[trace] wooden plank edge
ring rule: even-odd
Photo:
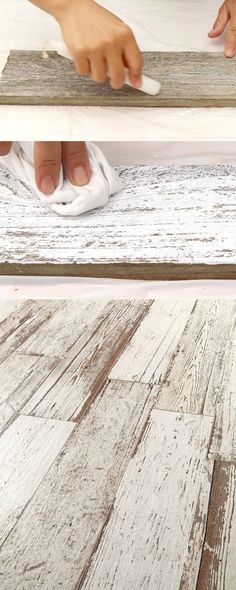
[[[108,278],[132,280],[149,280],[172,281],[214,279],[222,280],[231,279],[236,279],[236,264],[208,264],[200,263],[196,264],[182,263],[157,263],[153,262],[141,263],[118,262],[110,263],[27,263],[18,263],[2,262],[0,265],[0,275],[13,276],[58,276],[102,278]]]
[[[101,95],[96,97],[96,101],[91,97],[86,97],[86,101],[78,95],[77,97],[60,97],[56,96],[50,97],[22,96],[0,95],[0,105],[43,106],[78,106],[101,107],[145,108],[213,108],[236,107],[236,98],[202,98],[193,100],[188,98],[174,99],[163,99],[142,94],[142,100],[137,100],[137,97],[127,96],[123,98],[114,96],[108,97]]]

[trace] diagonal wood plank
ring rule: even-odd
[[[48,357],[64,356],[67,350],[78,340],[89,325],[97,318],[108,302],[104,299],[90,300],[76,299],[78,300],[69,300],[65,301],[46,323],[39,327],[25,342],[21,348],[21,352],[27,352],[27,354],[44,354]]]
[[[181,339],[178,351],[169,367],[164,381],[161,385],[157,402],[157,408],[194,413],[202,413],[206,395],[212,399],[211,407],[208,403],[206,414],[215,416],[217,403],[217,394],[221,381],[224,377],[225,371],[225,365],[228,361],[228,351],[227,342],[231,343],[232,334],[235,328],[236,318],[236,301],[218,300],[199,300]]]
[[[197,416],[154,410],[151,414],[151,419],[135,456],[131,459],[118,490],[113,510],[87,575],[78,587],[84,590],[100,589],[127,590],[137,589],[179,590],[180,581],[188,551],[189,540],[202,483],[205,478],[206,459],[213,421],[210,417]]]
[[[194,306],[194,300],[178,300],[171,299],[165,300],[155,301],[138,329],[133,336],[130,342],[112,369],[109,375],[109,379],[117,379],[143,382],[152,384],[162,380],[172,357],[176,350],[179,340],[190,317]]]
[[[197,587],[196,590],[234,590],[235,586],[236,572],[235,547],[236,547],[236,513],[235,509],[236,503],[236,468],[235,464],[227,462],[216,462],[214,472],[212,488],[205,541]]]
[[[160,93],[156,96],[150,96],[128,87],[115,91],[110,88],[108,84],[98,85],[86,77],[79,77],[72,63],[54,52],[49,52],[48,59],[43,59],[42,52],[38,51],[11,51],[0,82],[0,104],[66,105],[143,107],[175,107],[236,106],[236,88],[234,76],[234,61],[225,59],[223,53],[209,52],[144,52],[144,73],[149,76],[160,81],[162,88]]]
[[[189,540],[188,549],[183,569],[180,585],[178,590],[196,590],[202,553],[206,530],[208,509],[212,482],[214,464],[214,460],[208,460],[206,464],[203,473],[203,478],[201,484],[198,501],[196,507],[192,528]]]
[[[59,453],[73,429],[74,425],[67,422],[60,422],[25,416],[19,416],[17,419],[0,438],[0,546],[5,541],[19,519],[23,511],[32,497]]]
[[[38,300],[31,302],[27,300],[17,313],[10,314],[2,323],[2,328],[5,335],[0,342],[0,362],[2,362],[27,340],[39,327],[50,319],[50,318],[62,304],[62,301],[58,300],[50,300],[40,301]]]
[[[7,317],[8,316],[14,312],[18,312],[19,308],[21,308],[24,303],[23,301],[19,299],[13,300],[8,299],[10,300],[1,300],[0,303],[0,325]]]
[[[28,403],[24,409],[24,413],[51,418],[76,420],[80,418],[106,381],[112,367],[145,316],[152,304],[151,300],[123,300],[109,303],[104,311],[78,339],[55,369],[51,373]]]
[[[227,327],[224,346],[222,342],[222,354],[218,357],[215,369],[218,374],[218,379],[212,382],[207,391],[203,411],[204,414],[215,414],[215,421],[213,434],[210,449],[210,455],[215,458],[225,459],[226,461],[236,460],[236,317],[232,317],[231,325]]]
[[[11,356],[6,358],[4,362],[0,364],[0,431],[7,426],[12,419],[16,416],[45,380],[49,374],[58,363],[58,359],[48,358],[43,356],[24,355],[14,352]]]
[[[150,387],[144,384],[112,381],[94,402],[88,413],[74,431],[29,504],[3,546],[0,555],[1,590],[12,590],[16,588],[30,590],[36,586],[49,589],[61,587],[67,590],[73,590],[84,571],[98,541],[113,504],[117,488],[131,456],[137,445],[154,402]],[[11,566],[14,557],[14,568]]]

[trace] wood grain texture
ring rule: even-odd
[[[211,414],[215,415],[215,421],[213,434],[210,449],[210,455],[215,458],[224,459],[228,461],[236,460],[236,364],[236,319],[234,314],[231,320],[231,325],[228,325],[225,336],[225,342],[222,351],[216,360],[215,368],[216,374],[215,383],[211,383],[211,386],[207,390],[204,404],[203,413],[207,415]],[[221,322],[225,326],[225,319]]]
[[[190,535],[205,469],[208,446],[213,422],[211,418],[164,412],[155,410],[151,414],[150,422],[137,451],[128,466],[117,493],[114,508],[85,581],[80,587],[84,590],[100,589],[133,590],[150,590],[154,588],[161,590],[178,590],[185,561],[187,554]]]
[[[22,512],[25,508],[45,476],[75,426],[68,422],[59,422],[25,416],[19,416],[17,419],[0,438],[0,547],[2,545],[20,517]]]
[[[49,52],[48,59],[44,59],[40,51],[11,51],[0,82],[0,104],[45,105],[65,105],[139,107],[214,107],[236,106],[236,87],[234,75],[234,62],[225,58],[223,53],[197,52],[144,52],[144,73],[149,76],[160,81],[162,88],[157,96],[150,96],[128,87],[115,91],[110,88],[108,84],[98,85],[86,77],[79,77],[75,70],[73,63],[53,52]]]
[[[78,300],[68,300],[62,303],[57,311],[51,316],[47,322],[43,324],[33,333],[27,339],[20,348],[20,351],[30,355],[34,354],[54,357],[63,358],[65,354],[72,346],[76,342],[82,337],[94,320],[101,321],[97,319],[101,316],[102,309],[106,308],[108,303],[105,299],[95,300]]]
[[[212,402],[207,404],[204,414],[214,416],[217,412],[217,396],[225,376],[225,366],[228,362],[229,349],[236,322],[236,306],[235,301],[219,300],[202,300],[198,301],[187,325],[174,359],[169,365],[164,381],[161,385],[156,406],[160,409],[193,413],[203,413],[205,399],[208,395]]]
[[[43,356],[23,355],[16,351],[8,357],[0,365],[0,432],[7,427],[12,420],[21,410],[23,411],[24,406],[37,390],[59,361],[50,357],[48,358]]]
[[[83,421],[77,426],[50,470],[3,546],[0,555],[1,590],[31,590],[36,586],[52,590],[61,587],[65,590],[72,590],[76,587],[99,540],[105,523],[110,513],[118,486],[128,462],[138,443],[153,403],[148,385],[127,383],[112,382],[95,402]],[[11,564],[14,555],[14,570]],[[34,521],[38,526],[31,526]]]
[[[210,495],[211,490],[214,464],[214,461],[208,460],[205,465],[200,489],[199,496],[193,521],[192,529],[190,535],[188,547],[188,552],[185,560],[180,584],[178,590],[196,590],[202,553],[203,546],[205,538],[208,512]]]
[[[190,317],[195,302],[190,299],[179,301],[170,299],[168,302],[166,300],[154,301],[149,311],[122,354],[112,369],[109,375],[109,379],[115,379],[133,381],[153,384],[158,383],[163,379],[172,357],[176,351],[177,346],[186,325]]]
[[[50,418],[79,420],[102,388],[110,372],[111,368],[129,341],[133,334],[148,311],[152,301],[141,301],[137,300],[127,301],[110,302],[104,311],[78,339],[61,361],[51,372],[24,408],[24,413]]]
[[[62,301],[58,300],[42,300],[41,302],[35,301],[27,301],[23,303],[22,307],[19,308],[18,312],[10,314],[8,318],[0,324],[0,326],[4,332],[4,335],[0,341],[0,363],[2,362],[30,337],[35,331],[47,321],[62,304]]]
[[[124,183],[124,190],[110,199],[106,207],[75,218],[61,218],[37,200],[23,184],[8,173],[5,167],[0,166],[0,272],[6,274],[36,274],[84,276],[172,280],[206,278],[236,278],[235,213],[236,209],[235,200],[236,170],[234,166],[212,166],[137,166],[116,168]]]
[[[236,547],[236,514],[235,510],[236,490],[236,466],[232,463],[216,462],[214,473],[212,489],[209,509],[206,535],[203,552],[198,582],[196,590],[234,590],[235,586],[236,572],[235,547]]]

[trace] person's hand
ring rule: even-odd
[[[49,195],[54,192],[58,185],[61,165],[63,165],[65,176],[75,185],[82,186],[88,183],[91,175],[88,155],[85,142],[35,142],[34,147],[34,154],[35,176],[37,186],[45,195]],[[0,156],[8,155],[13,142],[0,142]]]
[[[111,85],[115,90],[120,88],[124,85],[125,67],[129,70],[130,83],[137,88],[141,85],[141,72],[143,65],[143,58],[131,29],[121,20],[113,14],[92,0],[30,0],[35,4],[55,17],[61,27],[62,35],[72,57],[78,73],[82,75],[90,75],[93,80],[99,83],[104,83],[108,77]]]
[[[233,57],[236,52],[236,0],[226,0],[221,6],[218,12],[218,15],[212,29],[208,35],[211,38],[218,38],[226,29],[226,37],[225,42],[224,53],[226,57]]]

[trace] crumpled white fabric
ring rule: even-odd
[[[75,186],[64,176],[62,166],[60,173],[59,183],[55,192],[48,196],[44,195],[38,188],[35,181],[35,174],[33,154],[34,146],[34,142],[14,142],[11,150],[8,155],[0,157],[0,163],[2,164],[19,179],[23,182],[45,203],[49,205],[57,214],[68,216],[77,216],[83,213],[96,208],[105,206],[108,202],[110,196],[122,190],[122,184],[116,172],[110,165],[101,151],[95,144],[88,142],[87,147],[89,157],[91,172],[91,178],[89,183],[83,187]]]

